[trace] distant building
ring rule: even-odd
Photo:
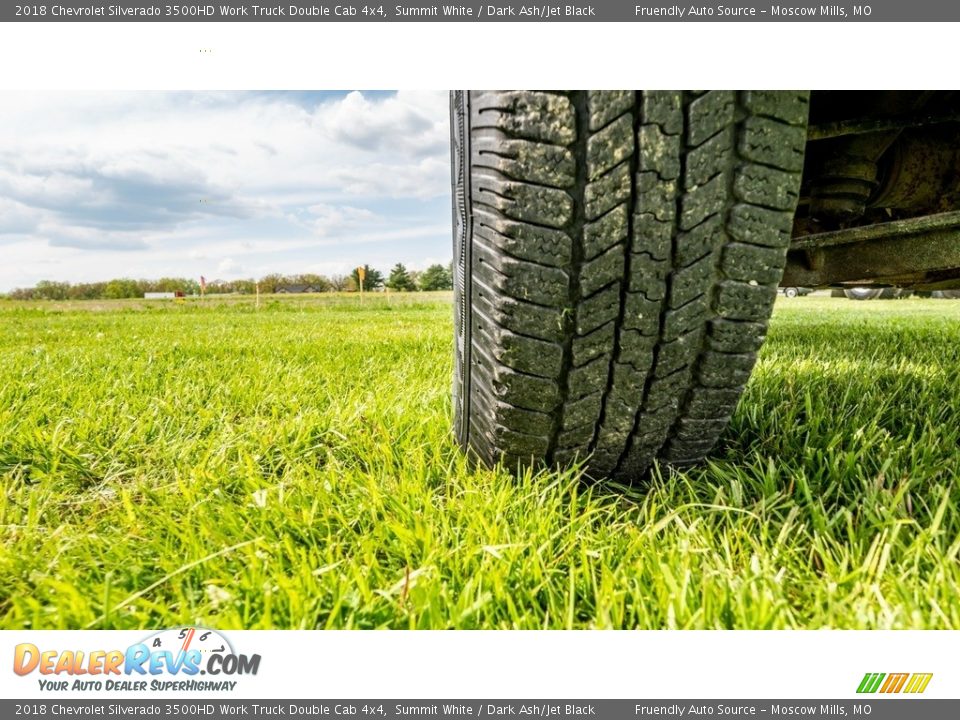
[[[152,300],[161,299],[174,299],[178,297],[184,297],[184,293],[181,290],[176,292],[144,292],[144,299]]]
[[[275,290],[275,293],[279,294],[312,293],[320,292],[319,289],[312,285],[304,284],[288,284],[284,285],[278,285]]]

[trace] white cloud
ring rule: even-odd
[[[325,236],[347,229],[373,223],[381,223],[382,219],[368,209],[343,205],[339,206],[319,203],[306,208],[309,214],[308,226],[318,235]]]
[[[11,198],[0,195],[0,243],[2,243],[5,235],[18,235],[31,232],[38,224],[42,220],[43,212]]]
[[[18,244],[20,266],[0,265],[0,290],[33,282],[56,260],[75,281],[153,271],[196,275],[197,266],[230,261],[248,269],[270,267],[270,259],[248,263],[242,258],[282,252],[299,254],[273,260],[315,266],[353,262],[329,256],[333,247],[342,256],[348,247],[403,239],[437,244],[448,221],[449,170],[446,92],[401,92],[387,95],[359,93],[337,96],[277,93],[0,93],[0,245]],[[94,263],[78,262],[76,257],[98,258]]]
[[[437,155],[444,150],[447,140],[447,123],[437,117],[436,107],[437,93],[404,92],[384,100],[371,100],[359,92],[351,92],[342,101],[319,109],[313,120],[335,141],[369,151],[387,151],[415,158]]]
[[[218,273],[222,275],[233,276],[237,276],[243,272],[243,266],[231,258],[224,258],[218,265]]]

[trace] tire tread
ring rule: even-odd
[[[710,451],[726,425],[756,360],[785,260],[802,167],[808,99],[805,93],[767,92],[578,91],[564,92],[465,92],[454,97],[454,146],[470,179],[457,181],[460,273],[458,330],[470,347],[459,344],[456,388],[470,396],[457,399],[458,439],[484,462],[523,466],[585,460],[589,475],[632,481],[642,476],[656,458],[675,465],[695,461]]]

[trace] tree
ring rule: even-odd
[[[334,274],[329,277],[332,291],[341,292],[345,291],[348,289],[350,282],[350,278],[339,274]]]
[[[327,292],[330,288],[330,282],[325,276],[316,274],[300,274],[291,279],[295,281],[291,284],[300,284],[310,286],[316,289],[317,292]]]
[[[123,278],[112,280],[107,283],[103,292],[103,296],[108,299],[114,299],[142,297],[142,293],[136,280]]]
[[[363,283],[363,288],[365,291],[374,290],[384,285],[384,279],[382,274],[368,265],[364,265],[365,273],[365,277]],[[358,273],[356,267],[351,273],[350,277],[352,281],[352,290],[358,290],[360,286]]]
[[[286,284],[284,277],[275,273],[266,275],[259,280],[260,288],[261,292],[267,294],[271,294],[276,292],[277,287]]]
[[[405,267],[402,263],[397,263],[391,271],[388,281],[386,282],[386,286],[392,290],[397,291],[411,291],[416,289],[416,285]]]
[[[197,285],[196,281],[192,281],[184,278],[176,278],[166,277],[150,283],[153,287],[149,288],[150,291],[163,292],[182,292],[189,295],[194,290]]]
[[[28,300],[37,299],[36,288],[30,288],[16,288],[7,294],[7,298],[14,300]]]
[[[238,279],[233,282],[235,292],[243,294],[255,294],[255,288],[256,282],[252,279]]]
[[[450,290],[453,286],[452,272],[440,264],[435,264],[430,266],[421,274],[419,283],[420,289],[425,291],[444,290]]]
[[[82,283],[71,286],[69,295],[70,299],[90,300],[103,298],[106,285],[104,282],[97,282],[95,283]]]
[[[55,300],[63,300],[67,298],[69,287],[69,283],[43,280],[37,283],[35,290],[35,297],[42,299]]]

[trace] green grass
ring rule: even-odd
[[[511,477],[507,472],[469,468],[450,438],[451,310],[448,296],[271,299],[256,313],[249,302],[0,304],[0,626],[7,628],[152,628],[193,622],[221,628],[960,628],[960,302],[925,300],[855,302],[814,297],[779,302],[762,358],[732,424],[707,465],[683,474],[655,476],[648,487],[627,490],[583,483],[574,471]]]

